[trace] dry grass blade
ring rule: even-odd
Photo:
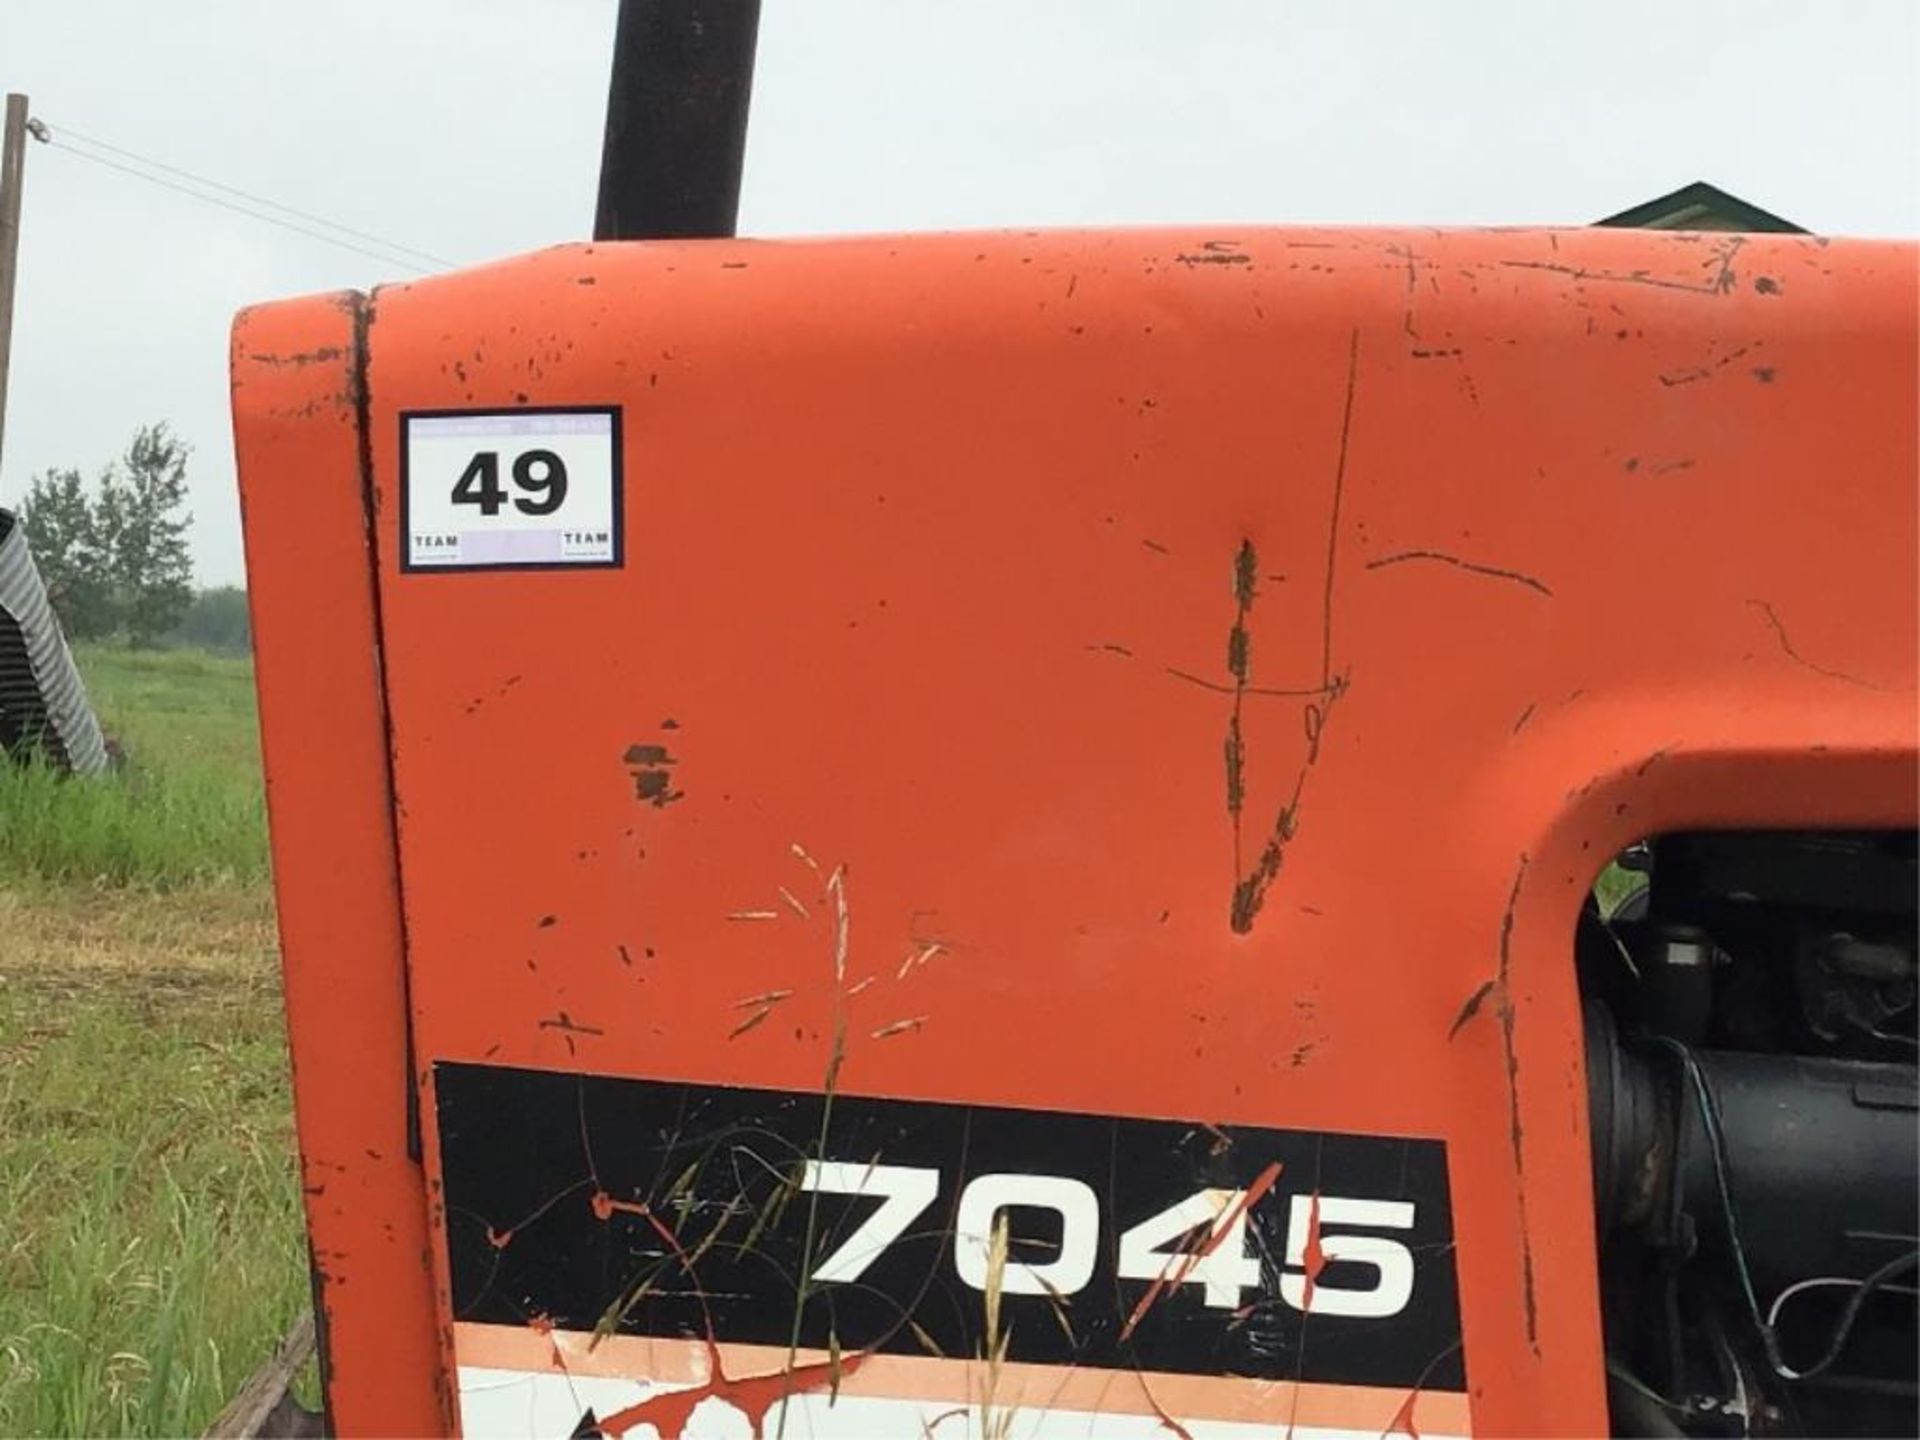
[[[761,1006],[772,1006],[789,997],[794,993],[791,988],[771,990],[733,1002],[733,1009],[745,1009]]]
[[[814,1159],[825,1161],[839,1076],[845,1059],[847,1034],[845,981],[850,942],[850,909],[847,892],[845,864],[836,866],[825,885],[834,907],[832,958],[834,983],[832,1044],[823,1080],[823,1099],[819,1128],[814,1149]],[[796,1284],[785,1371],[789,1383],[796,1363],[805,1308],[812,1293],[812,1275],[819,1234],[819,1190],[809,1192],[800,1268]],[[790,1393],[783,1384],[776,1440],[784,1440]],[[793,849],[810,864],[814,863],[796,844]]]
[[[936,956],[944,952],[945,947],[940,942],[930,942],[905,956],[897,972],[896,979],[903,979],[913,970],[918,968]]]
[[[761,1235],[769,1225],[777,1223],[784,1214],[785,1208],[799,1187],[797,1177],[784,1180],[771,1191],[745,1236],[739,1248],[742,1255],[751,1253]]]
[[[850,940],[850,920],[845,878],[845,866],[837,866],[828,882],[828,889],[835,904],[835,927],[833,960],[835,985],[844,986]]]
[[[1050,1308],[1063,1335],[1070,1345],[1078,1347],[1078,1339],[1073,1330],[1068,1312],[1070,1308],[1070,1300],[1059,1291],[1049,1280],[1036,1272],[1035,1277],[1039,1280],[1045,1291],[1049,1301]]]
[[[1011,1433],[1014,1412],[1011,1406],[996,1411],[995,1407],[1010,1339],[1010,1330],[1002,1327],[1001,1307],[1009,1245],[1008,1218],[1003,1210],[996,1217],[989,1245],[987,1272],[984,1292],[986,1381],[981,1404],[981,1430],[987,1440],[1006,1440]]]
[[[764,1022],[773,1012],[773,1006],[765,1006],[748,1016],[730,1031],[727,1038],[732,1040],[752,1030]]]
[[[696,1160],[687,1164],[666,1190],[663,1199],[669,1207],[683,1210],[691,1197],[693,1186],[698,1176],[702,1162]]]

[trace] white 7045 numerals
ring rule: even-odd
[[[1246,1237],[1247,1211],[1246,1191],[1207,1188],[1127,1229],[1119,1238],[1117,1272],[1120,1278],[1175,1285],[1191,1283],[1205,1286],[1204,1303],[1212,1308],[1238,1309],[1243,1290],[1260,1286],[1260,1262],[1248,1252]],[[1166,1250],[1164,1246],[1190,1236],[1203,1225],[1207,1233],[1192,1250]]]
[[[1416,1216],[1412,1202],[1294,1194],[1290,1203],[1279,1298],[1297,1311],[1357,1318],[1386,1318],[1402,1311],[1412,1297],[1414,1255],[1403,1242],[1370,1231],[1411,1229]],[[1007,1258],[1000,1282],[1006,1294],[1070,1296],[1087,1286],[1095,1271],[1102,1225],[1097,1195],[1086,1183],[1069,1177],[993,1172],[972,1178],[960,1194],[953,1239],[953,1262],[960,1279],[977,1290],[988,1288],[991,1239],[1002,1212],[1014,1207],[1052,1210],[1059,1218],[1058,1254],[1041,1263]],[[1247,1291],[1261,1289],[1262,1267],[1248,1246],[1248,1191],[1241,1189],[1201,1189],[1118,1235],[1117,1278],[1174,1288],[1191,1284],[1203,1287],[1203,1303],[1212,1308],[1238,1310]],[[802,1189],[878,1200],[880,1205],[813,1269],[814,1282],[853,1283],[934,1204],[941,1189],[937,1168],[809,1160],[802,1177]],[[1358,1264],[1373,1270],[1373,1282],[1365,1287],[1326,1285],[1307,1272],[1317,1233],[1318,1263]]]
[[[895,1242],[936,1199],[939,1187],[939,1171],[932,1169],[859,1163],[807,1161],[801,1189],[830,1193],[878,1197],[882,1203],[853,1233],[815,1268],[811,1279],[827,1283],[846,1283],[856,1280],[887,1246]]]

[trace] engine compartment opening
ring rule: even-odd
[[[1629,848],[1602,877],[1579,920],[1575,949],[1584,1009],[1609,1400],[1616,1435],[1912,1435],[1920,1432],[1916,1314],[1920,1288],[1920,1224],[1916,1224],[1920,1106],[1916,1088],[1916,832],[1796,832],[1671,833]]]

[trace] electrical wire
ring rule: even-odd
[[[73,156],[247,217],[417,274],[430,273],[426,268],[395,255],[381,252],[220,198],[111,159],[74,147],[55,136],[46,143]]]
[[[1643,1397],[1662,1408],[1679,1415],[1691,1417],[1696,1411],[1692,1405],[1669,1399],[1625,1368],[1624,1364],[1609,1356],[1605,1363],[1606,1373]]]
[[[1818,1277],[1799,1281],[1783,1289],[1769,1308],[1766,1318],[1767,1326],[1772,1327],[1777,1325],[1778,1316],[1788,1300],[1797,1294],[1817,1288],[1840,1288],[1857,1289],[1865,1282],[1861,1279],[1849,1277]],[[1905,1285],[1886,1284],[1880,1287],[1886,1292],[1920,1296],[1920,1287]]]
[[[428,273],[424,268],[391,255],[381,253],[353,243],[246,208],[106,158],[75,148],[55,139],[47,143],[74,156],[225,209],[388,264],[396,265],[418,274]]]
[[[1715,1181],[1727,1227],[1736,1272],[1754,1324],[1760,1336],[1770,1368],[1782,1379],[1797,1381],[1813,1378],[1828,1369],[1839,1357],[1868,1298],[1897,1273],[1920,1264],[1920,1249],[1899,1256],[1859,1279],[1826,1350],[1816,1362],[1803,1370],[1788,1365],[1781,1356],[1777,1334],[1769,1317],[1763,1317],[1753,1285],[1731,1191],[1724,1133],[1717,1104],[1703,1071],[1691,1050],[1674,1037],[1657,1035],[1650,1038],[1676,1055],[1692,1089],[1708,1141]]]
[[[68,126],[51,127],[54,136],[81,142],[86,145],[247,201],[255,205],[282,212],[372,244],[385,250],[414,257],[441,268],[453,269],[455,263],[444,258],[326,218],[213,179],[84,134]]]
[[[1836,1326],[1828,1347],[1812,1366],[1796,1372],[1776,1361],[1776,1369],[1787,1378],[1804,1379],[1818,1375],[1830,1367],[1839,1357],[1868,1298],[1892,1276],[1920,1264],[1920,1252],[1914,1252],[1889,1261],[1855,1283],[1855,1288]],[[1777,1337],[1769,1328],[1770,1344],[1773,1355],[1777,1357]]]

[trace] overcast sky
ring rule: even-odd
[[[1912,236],[1920,231],[1920,132],[1914,0],[1545,3],[1541,0],[1151,0],[766,0],[743,192],[741,233],[762,235],[931,228],[1211,221],[1266,223],[1579,224],[1703,178],[1822,233]],[[615,0],[0,0],[0,87],[24,91],[56,136],[91,137],[463,265],[583,236],[590,231]],[[224,373],[227,326],[236,309],[260,299],[406,277],[407,271],[185,197],[44,145],[28,154],[23,246],[0,503],[13,503],[33,473],[60,464],[97,472],[142,421],[168,419],[191,443],[196,560],[203,583],[237,582],[243,574]]]

